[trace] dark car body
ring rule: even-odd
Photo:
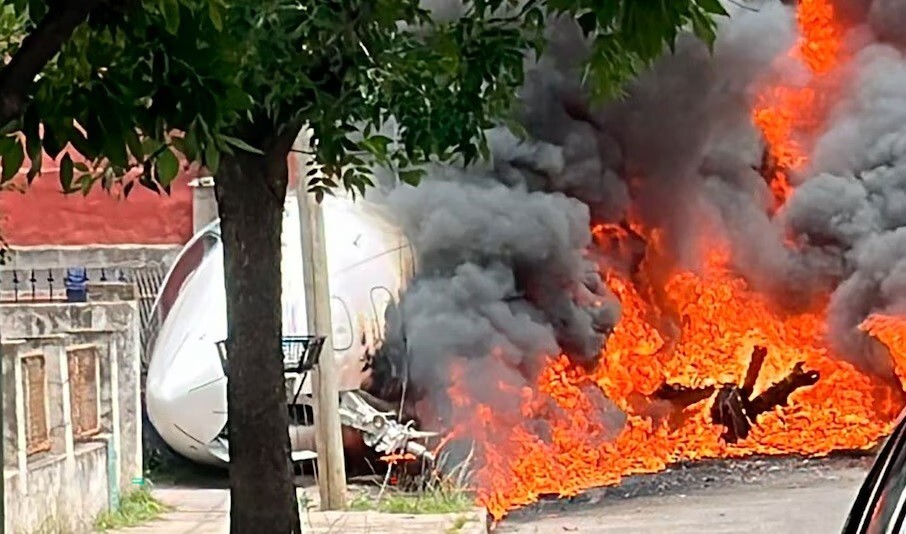
[[[843,530],[843,534],[895,534],[906,533],[906,418],[902,414],[892,433],[880,451],[865,480],[852,507]]]

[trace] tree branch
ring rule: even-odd
[[[65,2],[53,2],[48,12],[29,35],[25,37],[9,63],[0,70],[0,125],[5,125],[20,116],[25,107],[29,90],[35,78],[53,58],[70,38],[76,28],[86,21],[90,12],[102,0],[72,0]]]

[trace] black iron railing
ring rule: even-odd
[[[102,282],[113,281],[125,283],[134,282],[136,274],[144,269],[109,268],[87,269],[77,267],[63,267],[59,268],[0,270],[0,302],[4,303],[19,302],[58,302],[67,300],[67,275],[71,275],[73,271],[79,271],[84,269],[85,283],[89,281],[98,281]]]
[[[324,336],[284,336],[282,339],[282,350],[284,358],[284,371],[301,373],[310,371],[317,365],[326,337]]]

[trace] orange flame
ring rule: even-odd
[[[842,30],[836,21],[835,10],[830,0],[800,0],[797,12],[797,20],[802,36],[796,51],[813,73],[820,75],[827,74],[837,66],[842,47]]]
[[[784,314],[729,269],[728,253],[721,244],[710,243],[704,267],[700,271],[664,270],[658,230],[601,224],[591,230],[598,247],[619,251],[636,232],[649,247],[638,277],[631,278],[601,265],[608,286],[622,303],[622,315],[593,370],[573,363],[566,355],[551,355],[528,386],[499,358],[477,361],[460,359],[451,367],[448,393],[453,413],[447,440],[473,440],[479,462],[473,479],[478,501],[498,520],[510,509],[531,503],[545,495],[572,496],[590,487],[616,484],[625,476],[658,471],[677,461],[765,454],[825,455],[833,451],[870,448],[889,432],[904,400],[890,390],[895,387],[862,373],[833,353],[824,342],[826,318],[823,305],[808,313]],[[766,138],[778,168],[770,183],[779,206],[792,192],[789,173],[803,169],[808,162],[807,135],[820,126],[830,95],[822,92],[819,78],[829,75],[841,61],[842,35],[829,0],[800,0],[798,18],[802,38],[793,52],[819,80],[804,88],[770,87],[760,96],[751,116]],[[688,406],[678,421],[659,420],[639,409],[636,399],[649,396],[665,384],[692,388],[741,383],[755,346],[768,349],[755,389],[756,394],[785,376],[798,363],[821,374],[816,384],[793,392],[788,403],[762,415],[748,437],[731,445],[721,439],[722,428],[711,423],[709,399]],[[877,316],[863,324],[863,328],[886,344],[906,374],[906,320]],[[513,383],[505,379],[488,385],[487,376],[518,377]],[[503,366],[497,374],[488,365]]]
[[[769,178],[776,207],[782,206],[792,193],[789,173],[802,170],[808,162],[807,152],[804,139],[817,128],[826,112],[826,99],[814,88],[839,65],[841,59],[842,39],[842,30],[835,19],[834,8],[830,0],[800,0],[796,18],[802,36],[791,54],[801,60],[813,75],[811,86],[801,87],[771,86],[759,95],[752,116],[753,122],[763,134],[777,167]]]
[[[391,465],[402,462],[414,461],[417,459],[415,455],[410,453],[393,453],[395,454],[384,455],[379,458],[382,461]]]
[[[682,332],[675,340],[655,329],[649,321],[652,308],[626,279],[609,272],[607,282],[623,303],[623,315],[602,352],[599,366],[593,372],[573,365],[565,355],[550,359],[532,387],[497,386],[520,406],[516,414],[477,401],[488,393],[469,389],[465,359],[454,366],[450,394],[462,417],[453,434],[474,439],[483,462],[475,478],[478,500],[498,520],[511,508],[533,502],[543,495],[571,496],[589,487],[616,484],[626,475],[658,471],[677,461],[717,457],[739,457],[755,454],[790,454],[823,455],[838,449],[864,449],[872,446],[889,431],[899,406],[878,406],[877,399],[884,396],[883,387],[833,355],[822,343],[824,316],[822,312],[782,317],[726,267],[726,254],[713,251],[703,274],[680,272],[671,276],[665,286],[670,305],[681,314]],[[799,361],[822,374],[816,386],[795,392],[789,404],[763,416],[748,439],[729,446],[720,439],[721,428],[713,425],[708,416],[709,401],[690,406],[684,424],[676,429],[633,411],[631,399],[634,394],[649,394],[669,376],[671,383],[692,387],[741,381],[752,349],[757,345],[769,348],[756,391],[780,379]],[[621,431],[603,405],[601,392],[629,415]]]
[[[879,341],[888,349],[897,376],[906,390],[906,317],[873,314],[860,324],[859,328]]]

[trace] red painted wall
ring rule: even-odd
[[[12,246],[115,244],[183,244],[192,236],[192,190],[187,184],[191,176],[182,176],[172,185],[170,197],[136,186],[127,199],[119,199],[97,187],[87,197],[78,193],[67,195],[62,194],[56,163],[47,159],[43,166],[45,172],[34,180],[33,184],[23,191],[7,190],[0,192],[0,234]]]
[[[57,163],[46,157],[43,165],[44,173],[26,188],[22,177],[16,181],[24,184],[17,190],[0,190],[0,234],[11,246],[118,244],[183,244],[192,237],[192,190],[187,183],[197,175],[194,171],[187,171],[171,185],[171,195],[159,195],[137,185],[126,199],[118,198],[97,187],[86,197],[79,193],[64,195],[61,190]],[[288,161],[291,187],[295,187],[298,164],[293,156]]]

